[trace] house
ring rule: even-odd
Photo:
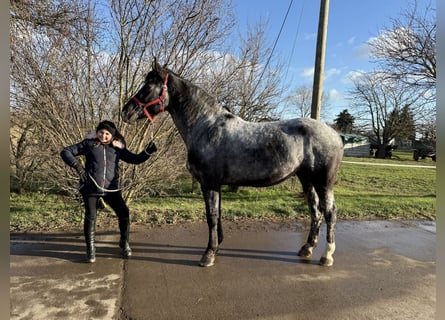
[[[370,142],[368,137],[360,135],[354,134],[340,134],[343,141],[344,147],[344,156],[357,157],[369,157],[370,153]]]

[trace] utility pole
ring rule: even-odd
[[[329,0],[321,0],[319,20],[318,28],[317,41],[315,63],[314,77],[312,97],[311,114],[311,118],[318,120],[320,120],[320,111],[323,85],[324,67],[326,41],[328,18],[329,4]]]

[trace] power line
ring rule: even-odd
[[[286,21],[291,8],[293,3],[293,0],[291,0],[289,4],[288,8],[282,23],[278,34],[275,40],[273,47],[265,65],[259,77],[256,85],[252,91],[252,95],[255,92],[265,72],[265,71],[269,64],[275,50],[277,44],[280,37]]]
[[[293,43],[290,56],[288,60],[287,69],[286,67],[285,78],[284,76],[285,82],[286,82],[291,63],[295,49],[297,39],[299,34],[300,26],[304,9],[305,1],[303,1],[303,4],[301,8],[300,15],[298,21],[297,28],[293,42]]]

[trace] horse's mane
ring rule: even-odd
[[[163,69],[171,75],[172,75],[177,79],[178,79],[182,82],[183,86],[184,84],[188,87],[189,91],[198,94],[199,98],[204,100],[210,105],[214,107],[218,107],[222,110],[232,113],[232,112],[227,106],[223,106],[218,100],[217,97],[208,92],[207,90],[182,77],[173,71],[167,68]]]

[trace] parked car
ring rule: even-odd
[[[422,143],[423,142],[416,141],[414,144],[415,149],[413,151],[413,159],[418,162],[419,158],[423,159],[430,158],[434,161],[436,161],[436,151],[434,146]]]
[[[434,149],[430,148],[422,148],[418,149],[415,149],[413,152],[413,159],[418,162],[419,158],[424,159],[428,157],[432,159],[434,161],[436,161],[436,153]]]

